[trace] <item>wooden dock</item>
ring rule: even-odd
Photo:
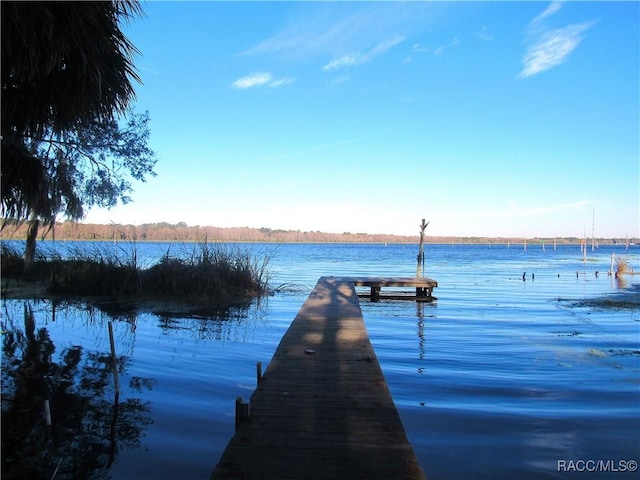
[[[426,277],[345,277],[340,280],[350,281],[356,286],[365,286],[370,287],[370,294],[357,294],[361,298],[368,298],[374,302],[384,299],[409,300],[413,300],[425,302],[430,302],[437,299],[432,294],[433,289],[438,286],[437,281]],[[411,295],[396,293],[382,295],[381,292],[382,287],[415,287],[415,295]]]
[[[227,446],[212,475],[212,479],[261,479],[265,480],[310,479],[385,479],[425,479],[424,475],[406,435],[367,333],[354,285],[353,279],[321,277],[282,339],[272,359],[247,405],[242,402],[239,409],[247,417],[238,419],[236,433]]]

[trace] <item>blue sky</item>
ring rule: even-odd
[[[417,234],[421,218],[429,220],[428,235],[493,236],[581,236],[595,228],[596,236],[640,237],[640,26],[639,2],[354,2],[146,2],[145,15],[124,26],[127,35],[141,52],[135,62],[144,83],[136,88],[135,111],[150,111],[151,147],[158,153],[157,176],[135,186],[132,203],[108,210],[92,210],[84,221],[106,223],[185,222],[192,225],[265,227],[309,231]]]

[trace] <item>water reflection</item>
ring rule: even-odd
[[[228,441],[228,432],[216,430],[222,422],[219,415],[211,416],[211,409],[229,406],[237,394],[232,366],[245,356],[243,344],[254,351],[256,341],[263,341],[260,328],[264,328],[268,299],[264,298],[226,317],[165,315],[114,309],[108,310],[94,304],[54,302],[47,300],[2,300],[2,478],[17,479],[116,478],[130,470],[142,458],[158,460],[184,447],[187,466],[169,467],[161,461],[145,467],[148,477],[178,478],[180,468],[201,468],[200,464],[191,456],[206,452],[206,470],[211,469],[210,448],[206,441],[194,447],[192,439],[224,437]],[[111,354],[108,325],[113,322],[115,356]],[[195,422],[186,433],[176,437],[184,422]],[[187,416],[175,408],[190,405]],[[215,365],[216,379],[204,366]],[[115,389],[115,371],[120,381],[120,393]],[[269,346],[276,340],[267,336]],[[273,333],[279,338],[281,334],[276,328]]]
[[[425,324],[425,317],[434,317],[433,309],[435,309],[438,303],[430,302],[429,303],[423,302],[415,302],[416,306],[417,327],[418,345],[418,351],[419,349],[418,357],[420,360],[424,360],[426,356]],[[417,373],[422,374],[425,370],[423,366],[420,366]],[[428,309],[427,314],[425,314],[425,309]]]
[[[121,400],[113,388],[113,376],[110,353],[97,350],[89,350],[77,345],[65,348],[55,357],[56,347],[46,327],[36,325],[46,323],[46,319],[37,318],[30,303],[24,303],[22,321],[5,306],[2,330],[2,477],[7,479],[72,478],[103,478],[121,447],[138,445],[145,429],[152,421],[149,416],[149,405],[133,395]],[[150,378],[138,378],[130,385],[132,392],[145,388],[152,389],[155,381]],[[116,358],[117,371],[124,372],[127,366],[127,356],[121,355]],[[51,312],[51,321],[55,321],[54,307]]]
[[[621,290],[625,289],[628,287],[628,283],[625,277],[616,275],[615,276],[611,276],[611,286],[612,290],[616,289]]]

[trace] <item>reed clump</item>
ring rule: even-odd
[[[2,267],[2,276],[6,278],[19,278],[25,270],[25,263],[20,253],[14,247],[3,242],[0,248],[0,264]]]
[[[246,250],[201,242],[196,245],[191,255],[186,258],[175,258],[166,253],[159,263],[142,272],[142,283],[150,295],[164,297],[176,297],[193,300],[201,304],[218,303],[228,304],[258,296],[267,292],[270,275],[267,267],[269,259],[268,255],[261,260],[256,259]]]
[[[628,260],[624,257],[617,257],[616,260],[616,276],[619,276],[627,274],[633,273]]]
[[[169,249],[158,263],[148,268],[141,268],[135,247],[120,251],[106,248],[80,249],[70,252],[63,258],[56,254],[38,254],[33,264],[26,268],[21,256],[16,250],[3,243],[1,251],[2,256],[3,278],[46,283],[48,292],[54,295],[69,297],[109,297],[116,300],[123,298],[130,302],[132,298],[142,301],[160,300],[164,301],[189,302],[198,307],[213,307],[223,309],[246,304],[250,299],[267,293],[271,275],[268,268],[270,253],[259,259],[246,250],[238,247],[211,244],[205,241],[195,244],[191,253],[177,257],[171,255]]]

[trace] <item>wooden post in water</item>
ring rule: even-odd
[[[114,381],[115,389],[116,394],[119,394],[119,381],[118,377],[116,356],[114,339],[112,323],[110,320],[108,323],[108,328],[109,332],[111,353],[112,367],[114,377]]]
[[[257,362],[256,367],[257,384],[259,384],[261,382],[262,378],[262,362]]]
[[[592,229],[592,236],[591,251],[593,252],[595,249],[595,205],[593,205],[593,210]]]
[[[235,404],[235,431],[237,432],[242,422],[248,418],[250,414],[250,404],[243,402],[242,397],[237,397]]]
[[[610,276],[614,274],[615,255],[615,254],[616,253],[612,253],[611,256],[611,261],[610,265],[609,274]]]
[[[242,396],[241,398],[240,396],[236,398],[235,405],[235,431],[237,432],[239,428],[241,422],[242,400]]]
[[[420,277],[424,272],[424,234],[425,230],[429,223],[430,222],[425,222],[423,218],[420,227],[420,236],[419,249],[419,253],[417,257],[417,264],[416,277]]]

